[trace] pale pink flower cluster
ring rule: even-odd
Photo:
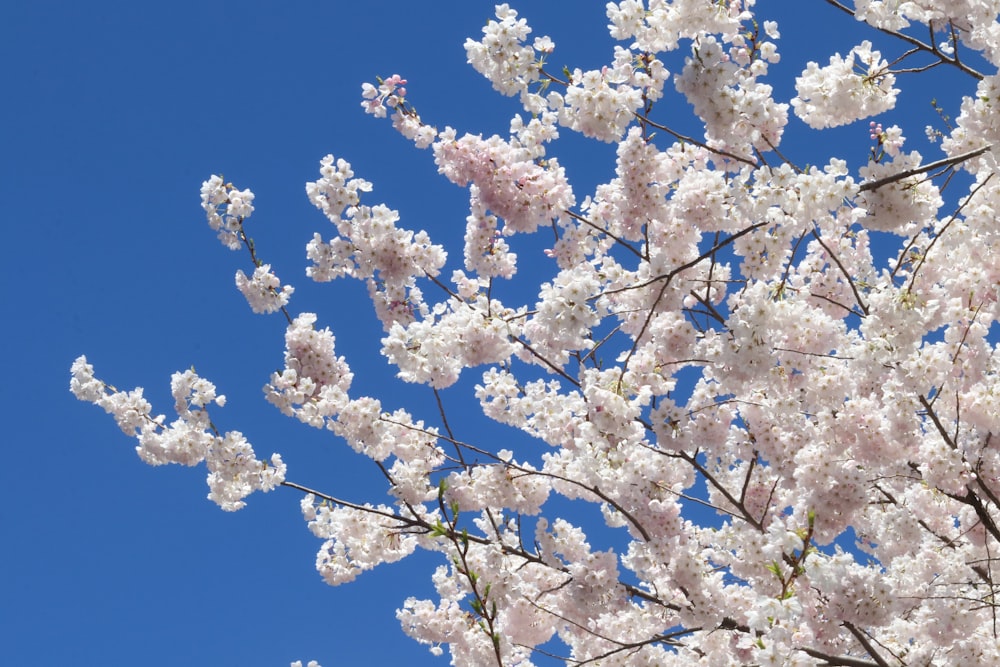
[[[207,410],[208,404],[225,405],[225,396],[217,395],[215,386],[191,370],[174,374],[170,383],[178,419],[166,426],[164,415],[153,416],[151,406],[144,398],[141,388],[129,392],[117,391],[94,377],[92,365],[82,355],[73,363],[71,389],[78,399],[94,403],[113,416],[123,432],[138,439],[137,453],[149,465],[159,465],[171,463],[193,466],[205,461],[208,471],[209,498],[227,512],[245,507],[244,498],[257,490],[268,492],[285,480],[286,467],[278,454],[273,454],[269,461],[258,461],[250,444],[240,432],[234,431],[219,435],[210,421]]]
[[[505,3],[495,6],[495,20],[490,19],[482,30],[483,36],[480,41],[466,39],[465,50],[469,64],[493,84],[494,89],[508,96],[525,94],[530,84],[539,78],[539,70],[535,57],[535,49],[524,43],[531,31],[525,19],[518,19],[518,13]],[[550,39],[536,40],[536,48],[541,52],[550,52],[553,46]]]
[[[889,231],[905,236],[912,234],[915,225],[922,225],[927,220],[934,219],[944,202],[936,185],[928,179],[917,176],[884,185],[861,193],[858,200],[868,213],[861,223],[866,227],[881,231]],[[899,154],[894,160],[887,162],[870,162],[858,172],[863,180],[871,182],[902,172],[920,165],[923,159],[917,151],[906,154]]]
[[[343,409],[349,400],[347,393],[353,379],[353,374],[344,358],[336,356],[334,346],[335,338],[328,328],[315,330],[316,314],[302,313],[289,325],[285,335],[285,369],[272,374],[270,381],[264,388],[267,399],[284,413],[315,427],[324,427],[327,419],[333,417]]]
[[[437,446],[437,431],[399,409],[391,414],[383,411],[380,401],[369,397],[351,398],[348,393],[353,379],[353,374],[344,358],[335,354],[335,336],[326,328],[319,330],[315,328],[316,314],[304,313],[295,318],[286,331],[285,369],[272,374],[270,382],[263,388],[267,399],[284,413],[316,428],[325,428],[341,436],[352,449],[380,463],[394,456],[397,460],[391,471],[399,476],[398,495],[412,503],[424,502],[433,491],[428,481],[428,474],[443,461],[443,454]]]
[[[474,300],[466,302],[449,301],[435,308],[433,316],[406,324],[394,323],[383,341],[382,354],[399,369],[398,376],[405,381],[430,385],[438,389],[450,386],[457,381],[462,369],[490,363],[505,362],[517,349],[510,338],[520,330],[520,326],[512,320],[524,316],[505,307],[498,301],[479,296]]]
[[[714,37],[709,36],[702,39],[692,48],[693,56],[686,59],[684,70],[676,79],[677,90],[686,96],[705,125],[710,146],[743,156],[751,156],[753,150],[766,151],[779,145],[788,119],[787,104],[775,102],[772,97],[773,87],[756,81],[757,77],[767,73],[767,59],[750,59],[751,49],[741,37],[726,52]],[[761,50],[771,62],[777,62],[778,57],[772,43],[761,44]]]
[[[470,201],[471,213],[466,219],[467,224],[465,239],[465,268],[484,278],[511,278],[517,270],[517,255],[511,251],[499,228],[499,222],[496,216],[489,213],[479,197],[479,188],[474,183],[470,188]]]
[[[601,70],[584,71],[577,69],[572,72],[570,83],[563,93],[552,91],[543,96],[542,69],[545,56],[553,51],[554,45],[548,37],[538,37],[530,47],[525,42],[532,29],[506,4],[496,6],[497,21],[490,20],[483,29],[484,37],[479,41],[467,40],[465,45],[469,63],[492,83],[495,89],[508,96],[518,95],[526,110],[536,116],[551,111],[556,113],[560,124],[588,136],[611,142],[617,140],[642,106],[644,99],[655,100],[660,98],[669,73],[658,58],[648,56],[640,64],[631,50],[616,46],[614,64]]]
[[[425,472],[441,464],[443,455],[436,445],[438,436],[436,428],[426,427],[423,421],[413,419],[407,411],[400,410],[390,413],[383,411],[380,401],[369,397],[363,397],[351,401],[345,406],[336,423],[330,426],[331,430],[342,436],[354,450],[381,463],[393,455],[406,465],[413,465]],[[425,478],[417,488],[422,496],[430,489]]]
[[[263,264],[255,269],[251,277],[247,277],[241,269],[236,272],[236,283],[237,287],[247,300],[254,313],[271,313],[276,312],[287,306],[290,295],[294,292],[294,288],[288,285],[282,286],[277,276],[272,272],[269,264]]]
[[[516,377],[506,371],[493,368],[483,373],[482,384],[476,386],[476,396],[480,401],[484,414],[495,421],[516,427],[528,434],[553,446],[566,446],[574,442],[574,426],[585,413],[587,408],[581,396],[577,392],[565,393],[558,381],[553,380],[548,382],[537,380],[520,385]]]
[[[425,231],[414,232],[395,226],[399,219],[398,212],[380,204],[373,207],[360,204],[359,193],[372,190],[369,182],[354,177],[350,164],[329,154],[321,162],[321,179],[307,185],[307,193],[310,199],[336,226],[340,236],[326,242],[316,233],[307,246],[307,256],[314,264],[307,269],[307,275],[321,283],[343,276],[350,276],[366,282],[378,315],[387,330],[396,322],[409,323],[419,314],[426,314],[421,291],[415,284],[415,278],[438,275],[448,256],[441,246],[433,244]]]
[[[427,125],[421,122],[420,118],[414,113],[398,113],[393,113],[392,120],[394,128],[409,140],[413,141],[415,146],[419,148],[426,148],[432,145],[437,137],[437,129],[433,126]]]
[[[241,230],[243,221],[251,215],[254,209],[252,203],[255,195],[248,189],[239,191],[232,184],[223,182],[222,177],[214,175],[207,181],[203,182],[201,190],[202,208],[205,210],[210,227],[218,232],[218,239],[231,250],[239,250],[242,244],[239,234]]]
[[[645,141],[639,128],[632,128],[618,146],[617,178],[598,187],[596,195],[590,203],[588,214],[606,224],[609,232],[630,241],[636,241],[643,238],[645,225],[652,220],[666,220],[667,214],[669,183],[679,177],[682,172],[682,166],[673,154],[663,152]]]
[[[547,160],[544,167],[537,163],[529,149],[522,148],[519,144],[507,142],[495,135],[487,139],[467,134],[459,139],[452,128],[446,128],[434,145],[435,160],[440,172],[457,185],[464,186],[474,182],[478,189],[478,197],[484,206],[505,221],[503,234],[529,233],[563,215],[563,211],[573,206],[575,199],[564,170],[555,158]]]
[[[997,113],[997,101],[1000,97],[1000,76],[993,75],[985,77],[977,84],[976,95],[963,98],[961,105],[961,111],[955,122],[957,127],[942,140],[942,148],[949,156],[955,156],[987,146],[994,147],[991,152],[979,160],[973,162],[971,166],[981,161],[987,161],[986,166],[995,167],[996,159],[993,154],[1000,143],[1000,120]]]
[[[632,88],[639,89],[647,100],[654,102],[660,100],[664,94],[664,88],[671,74],[660,59],[647,53],[637,54],[631,50],[615,45],[613,65],[607,71],[609,75]]]
[[[379,118],[386,117],[386,108],[392,109],[391,118],[394,128],[420,148],[426,148],[431,145],[438,135],[435,127],[424,124],[414,109],[406,104],[406,90],[404,86],[407,82],[396,73],[386,79],[379,79],[379,86],[369,83],[362,84],[362,106],[367,113]]]
[[[579,655],[596,654],[622,640],[637,639],[652,630],[658,620],[642,613],[641,605],[620,602],[614,592],[617,586],[617,568],[614,552],[593,552],[582,531],[559,519],[550,531],[545,519],[539,519],[533,538],[546,555],[543,562],[527,560],[499,546],[470,542],[459,563],[439,567],[432,577],[440,602],[408,598],[397,615],[407,633],[427,644],[448,644],[455,664],[488,664],[499,655],[503,665],[531,665],[531,647],[544,643],[556,634]],[[481,574],[488,587],[481,586],[476,590],[488,605],[497,604],[497,626],[504,629],[503,639],[496,647],[489,636],[470,624],[463,605],[471,591],[468,585],[462,586],[463,571]],[[638,650],[648,661],[663,656],[665,651],[654,646]],[[594,635],[588,621],[601,624],[600,636],[606,638],[594,643]],[[490,526],[490,518],[485,513],[474,521],[481,530]],[[501,528],[503,538],[517,539],[514,526]]]
[[[606,6],[610,33],[613,38],[622,41],[634,37],[636,49],[653,53],[677,49],[680,39],[695,39],[706,34],[719,34],[729,41],[737,36],[743,22],[752,16],[748,10],[755,4],[755,0],[743,0],[735,2],[705,2],[701,0],[682,0],[671,2],[664,0],[625,0],[618,3],[609,2]]]
[[[538,514],[549,495],[551,483],[546,477],[534,474],[535,468],[529,464],[516,465],[511,462],[483,465],[463,471],[450,474],[446,479],[446,498],[457,503],[462,511],[476,511],[497,507],[503,507],[526,516]]]
[[[581,264],[575,267],[561,271],[552,283],[544,283],[539,290],[539,300],[535,305],[534,314],[524,326],[524,333],[533,350],[549,363],[561,366],[568,362],[570,351],[589,350],[593,343],[588,333],[600,320],[600,316],[590,302],[598,294],[600,285],[594,267],[588,264]],[[529,362],[537,362],[538,357],[528,352],[522,352],[522,359]]]
[[[320,162],[320,179],[306,184],[306,193],[310,201],[330,219],[336,223],[347,210],[349,215],[351,210],[360,204],[360,193],[372,191],[372,183],[360,178],[354,178],[354,173],[349,163],[343,159],[337,159],[332,155],[326,155]]]
[[[884,150],[886,154],[892,157],[898,157],[905,142],[901,127],[894,125],[884,129],[880,123],[870,122],[870,135],[872,139],[877,141]]]
[[[556,159],[550,159],[543,168],[519,149],[495,135],[487,139],[469,134],[457,140],[454,129],[446,128],[434,146],[434,158],[440,172],[457,185],[464,186],[475,182],[482,205],[505,220],[503,233],[532,232],[552,219],[561,217],[564,211],[575,203],[573,192],[566,179],[566,173]]]
[[[560,109],[560,123],[586,136],[608,142],[617,141],[643,104],[642,89],[628,85],[628,75],[605,68],[604,70],[593,70],[585,72],[579,69],[574,70],[570,85],[562,96],[552,92],[547,101],[549,105]]]
[[[893,0],[856,0],[855,5],[855,17],[873,26],[890,30],[900,30],[910,26],[912,20],[928,27],[934,32],[946,34],[950,39],[953,33],[971,50],[979,52],[996,66],[1000,55],[1000,24],[996,21],[1000,9],[992,2],[981,2],[977,0],[910,0],[904,3]],[[938,47],[946,56],[954,56],[953,45],[948,41]]]
[[[378,86],[368,83],[362,85],[362,95],[365,101],[361,103],[366,113],[382,118],[386,116],[386,107],[394,109],[403,103],[406,93],[405,84],[408,82],[397,74],[380,81]]]
[[[818,129],[843,125],[888,111],[894,107],[899,89],[894,88],[895,76],[879,51],[873,50],[871,42],[867,40],[852,48],[845,58],[838,54],[830,57],[830,64],[822,68],[814,62],[810,62],[806,70],[796,81],[797,97],[790,101],[797,116],[813,128]]]
[[[254,251],[243,230],[244,223],[254,210],[252,203],[255,195],[249,190],[238,191],[231,183],[225,183],[221,177],[214,175],[203,183],[201,193],[202,206],[206,213],[211,228],[218,231],[218,236],[222,243],[232,250],[239,250],[245,242],[252,255]],[[288,285],[283,286],[268,264],[259,263],[255,257],[256,269],[250,278],[242,271],[236,271],[235,283],[255,313],[271,313],[283,310],[295,288]]]
[[[892,30],[899,30],[910,26],[909,18],[918,18],[915,14],[911,15],[910,12],[919,12],[918,3],[914,2],[899,3],[893,0],[856,0],[855,5],[855,18],[860,21],[864,21],[876,27]]]
[[[411,554],[417,548],[417,537],[402,531],[400,523],[394,519],[393,508],[383,505],[376,506],[368,505],[358,508],[332,506],[325,504],[316,505],[314,496],[307,494],[301,501],[302,512],[312,533],[325,541],[318,553],[316,565],[318,571],[328,584],[338,585],[352,581],[361,573],[383,563],[395,562]]]

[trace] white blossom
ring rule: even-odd
[[[241,270],[236,272],[236,285],[247,300],[252,310],[256,313],[270,313],[275,312],[287,306],[290,295],[294,292],[294,288],[287,285],[283,286],[268,264],[263,264],[255,269],[252,277],[248,278]]]

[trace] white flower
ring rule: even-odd
[[[893,109],[899,89],[894,88],[895,76],[890,70],[888,62],[881,58],[880,52],[873,50],[870,41],[864,41],[849,52],[847,57],[831,56],[829,66],[822,68],[811,61],[801,76],[796,79],[797,97],[791,101],[796,114],[812,128],[833,127],[846,124]]]
[[[280,280],[271,271],[270,265],[264,264],[256,268],[250,279],[241,270],[236,272],[236,285],[246,299],[254,313],[272,313],[280,310],[287,305],[290,295],[294,292],[294,288],[290,286],[281,286]]]

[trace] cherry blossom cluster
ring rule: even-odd
[[[779,58],[773,42],[751,43],[741,36],[734,37],[728,49],[710,35],[698,41],[676,81],[677,89],[686,96],[705,125],[709,143],[712,147],[743,155],[751,155],[753,150],[766,151],[778,145],[787,121],[787,104],[775,102],[772,97],[772,87],[756,80],[767,73],[769,62],[777,62]],[[772,35],[778,37],[777,29],[769,24]]]
[[[122,431],[138,440],[137,453],[149,465],[161,465],[171,463],[193,466],[205,461],[208,471],[209,498],[227,512],[245,507],[244,498],[255,491],[270,491],[285,481],[286,467],[277,453],[267,461],[257,460],[250,444],[239,431],[231,431],[220,435],[210,421],[207,410],[209,404],[225,405],[225,396],[216,394],[215,386],[191,370],[173,374],[171,387],[178,419],[166,425],[164,415],[153,415],[151,404],[144,399],[142,388],[126,392],[117,390],[95,377],[93,368],[82,355],[73,363],[71,389],[77,398],[97,405],[113,416]]]
[[[363,572],[383,563],[395,562],[412,553],[417,548],[417,538],[412,535],[401,534],[398,523],[393,517],[393,509],[388,506],[367,506],[362,508],[340,507],[321,504],[317,506],[315,498],[308,493],[301,502],[302,511],[311,532],[318,537],[326,540],[317,555],[317,569],[325,580],[333,586],[351,581]],[[381,526],[374,516],[385,515]]]
[[[695,40],[705,35],[718,34],[728,41],[736,38],[747,20],[753,18],[749,10],[756,0],[743,0],[720,2],[710,4],[687,0],[672,3],[665,0],[652,0],[647,3],[637,0],[625,0],[618,3],[607,3],[607,13],[610,33],[613,38],[623,41],[635,37],[635,48],[648,52],[672,51],[678,48],[681,39]]]
[[[956,38],[973,50],[980,53],[994,65],[1000,65],[1000,28],[996,24],[996,8],[992,3],[973,0],[917,0],[906,2],[897,2],[890,0],[856,0],[854,10],[856,18],[876,27],[888,30],[900,30],[908,27],[913,23],[920,23],[932,30],[948,33],[949,38],[938,47],[942,55],[953,58]]]
[[[349,399],[347,393],[353,379],[353,374],[344,358],[335,355],[335,338],[328,328],[317,331],[314,326],[317,319],[315,314],[303,313],[290,323],[285,335],[285,367],[282,371],[273,373],[269,382],[264,389],[267,399],[284,413],[314,427],[325,427],[327,418],[335,416],[345,407]]]
[[[383,340],[382,354],[399,369],[398,376],[405,381],[431,385],[436,388],[444,388],[456,383],[462,369],[490,363],[498,363],[510,358],[517,346],[510,340],[521,327],[518,322],[523,316],[523,310],[516,313],[498,301],[481,296],[476,299],[457,304],[448,303],[435,308],[431,317],[405,325],[396,322]]]
[[[380,319],[387,329],[395,322],[411,323],[417,313],[425,313],[421,290],[415,285],[415,277],[437,276],[446,259],[446,254],[441,246],[432,244],[425,231],[415,232],[397,227],[398,213],[381,204],[374,206],[361,205],[359,193],[371,191],[371,183],[354,177],[350,164],[329,154],[321,162],[321,179],[307,185],[307,196],[335,225],[340,235],[327,242],[317,232],[307,246],[307,256],[314,264],[307,269],[307,275],[321,283],[343,276],[350,276],[366,282]]]
[[[943,202],[938,189],[931,181],[917,177],[903,180],[862,193],[858,201],[866,208],[865,226],[872,230],[893,231],[908,236],[914,231],[913,226],[935,217]],[[858,171],[861,177],[871,182],[920,166],[922,160],[921,155],[915,151],[908,154],[899,154],[890,162],[872,162]]]
[[[273,313],[284,309],[294,289],[289,285],[283,286],[268,264],[264,264],[257,260],[252,244],[246,237],[243,224],[253,211],[252,202],[255,196],[249,189],[240,191],[230,183],[225,183],[220,176],[214,175],[203,183],[201,191],[202,207],[205,211],[210,227],[217,231],[219,240],[231,250],[238,250],[245,245],[254,259],[256,269],[250,278],[241,269],[236,272],[235,283],[255,313]]]
[[[635,114],[643,105],[642,90],[628,85],[626,77],[614,70],[592,70],[585,72],[578,69],[573,72],[571,83],[562,97],[553,92],[547,101],[550,106],[560,105],[560,123],[589,137],[611,142],[618,139]]]
[[[894,107],[899,89],[894,88],[895,76],[879,51],[873,50],[871,42],[867,40],[851,49],[845,58],[838,54],[830,57],[829,66],[823,67],[811,62],[804,73],[796,79],[797,98],[791,101],[796,114],[811,127],[818,129],[843,125],[890,110]]]
[[[446,128],[434,144],[434,152],[439,171],[455,184],[463,187],[471,183],[477,187],[479,202],[506,222],[502,232],[508,235],[517,232],[530,233],[555,218],[562,217],[564,211],[574,205],[575,199],[564,170],[555,158],[547,159],[543,167],[531,147],[522,147],[518,141],[505,141],[495,134],[488,139],[467,134],[459,139],[453,128]]]
[[[250,248],[255,274],[236,279],[254,312],[286,312],[284,365],[264,385],[265,398],[284,413],[330,434],[379,467],[387,494],[362,501],[305,489],[287,480],[280,457],[260,462],[240,432],[217,433],[206,411],[225,399],[192,371],[173,376],[177,421],[154,415],[141,389],[123,393],[98,380],[83,356],[72,367],[71,391],[109,411],[149,464],[207,462],[212,500],[236,510],[250,492],[282,485],[303,491],[302,514],[320,541],[315,568],[333,586],[423,549],[443,558],[430,577],[434,592],[404,599],[396,615],[405,633],[457,665],[531,666],[539,655],[556,655],[571,665],[1000,665],[996,605],[1000,544],[1000,353],[1000,177],[999,78],[972,67],[997,62],[1000,26],[997,3],[860,0],[845,8],[873,38],[804,70],[791,100],[779,100],[769,80],[779,60],[780,25],[750,0],[626,0],[606,4],[610,35],[620,42],[603,68],[546,71],[555,46],[507,4],[497,5],[479,40],[466,41],[469,64],[520,105],[504,137],[442,131],[416,114],[399,74],[362,86],[362,107],[432,154],[438,172],[470,196],[462,232],[442,242],[403,227],[395,209],[361,201],[373,188],[345,160],[327,156],[306,195],[337,229],[330,241],[318,232],[307,245],[308,275],[320,283],[347,276],[364,282],[384,332],[379,351],[401,381],[428,387],[440,413],[422,414],[388,404],[393,397],[352,395],[353,372],[318,313],[288,314],[289,294],[244,238],[254,196],[214,176],[202,187],[202,206],[226,246]],[[927,64],[907,65],[915,53],[976,81],[976,94],[957,101],[955,124],[933,129],[942,158],[904,148],[908,118],[892,114],[902,71],[917,78]],[[559,153],[563,138],[615,143],[614,169],[579,202]],[[800,166],[785,145],[789,106],[814,131],[872,119],[840,156],[812,155]],[[659,109],[671,86],[690,103],[696,135],[673,129],[676,108]],[[473,392],[486,426],[448,416],[462,390]],[[902,30],[911,52],[885,38]]]
[[[289,298],[294,291],[293,287],[289,285],[282,286],[280,281],[272,271],[270,265],[264,264],[255,269],[253,275],[249,279],[243,271],[238,270],[236,274],[236,285],[246,299],[254,313],[271,313],[276,312],[287,306]]]
[[[240,235],[243,221],[252,214],[254,195],[249,189],[240,191],[230,183],[225,183],[221,176],[214,175],[203,183],[201,191],[202,207],[205,211],[212,229],[218,231],[218,239],[231,250],[239,250],[242,246]]]
[[[482,30],[483,38],[477,42],[470,38],[466,40],[465,48],[469,64],[492,83],[495,90],[509,96],[527,93],[530,84],[539,78],[539,71],[535,56],[536,50],[543,53],[550,52],[554,46],[548,38],[538,38],[533,47],[523,44],[531,30],[524,18],[518,19],[518,13],[505,3],[496,6],[495,15],[498,20],[489,20]]]
[[[378,86],[368,83],[363,84],[362,95],[365,101],[361,104],[366,112],[383,119],[386,115],[386,107],[395,108],[402,103],[406,95],[406,80],[401,78],[397,73],[383,80],[380,80]]]

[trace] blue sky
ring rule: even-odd
[[[244,255],[224,250],[205,223],[198,201],[199,184],[214,172],[257,195],[250,230],[262,258],[297,288],[291,309],[318,312],[355,370],[355,392],[379,395],[387,407],[407,406],[430,421],[436,412],[426,392],[396,385],[377,352],[380,333],[359,284],[312,285],[304,276],[304,246],[314,231],[333,230],[303,194],[325,153],[345,158],[376,187],[369,201],[400,209],[403,226],[426,230],[459,253],[468,196],[436,174],[430,156],[360,110],[360,83],[397,72],[409,79],[410,98],[425,120],[475,133],[505,133],[515,104],[499,96],[466,65],[462,43],[492,15],[492,2],[334,2],[180,2],[9,2],[0,12],[0,53],[5,97],[0,109],[0,214],[7,243],[3,271],[4,340],[12,381],[0,387],[6,433],[0,516],[7,534],[0,562],[7,579],[0,600],[0,662],[7,664],[282,665],[315,658],[325,666],[363,664],[447,665],[401,634],[393,612],[408,595],[428,595],[433,557],[381,568],[349,585],[330,589],[312,569],[318,543],[301,520],[295,491],[252,496],[246,510],[225,514],[207,500],[203,470],[146,467],[103,411],[77,401],[68,392],[69,365],[85,352],[101,378],[123,388],[144,385],[156,411],[169,413],[169,375],[192,365],[230,398],[228,406],[212,414],[220,429],[244,431],[261,457],[280,450],[294,481],[349,498],[379,500],[382,486],[375,470],[330,436],[288,420],[265,403],[260,387],[281,363],[283,319],[253,315],[233,285],[233,272],[249,267]],[[783,62],[772,78],[782,100],[792,97],[792,71],[856,44],[854,23],[822,2],[760,3],[794,13],[781,21]],[[553,2],[511,3],[557,45],[552,64],[589,69],[609,62],[611,50],[601,3]],[[814,138],[794,119],[784,149],[801,164],[825,162],[833,145],[856,144],[847,156],[855,166],[866,157],[867,122]],[[568,141],[556,149],[574,181],[579,199],[613,173],[612,147]],[[934,120],[926,87],[883,120],[920,128]],[[676,96],[661,106],[661,120],[689,132],[689,107]],[[937,74],[937,84],[970,94],[974,82],[949,72]],[[957,115],[957,102],[939,94],[948,111]],[[510,432],[492,431],[485,439],[510,438]]]

